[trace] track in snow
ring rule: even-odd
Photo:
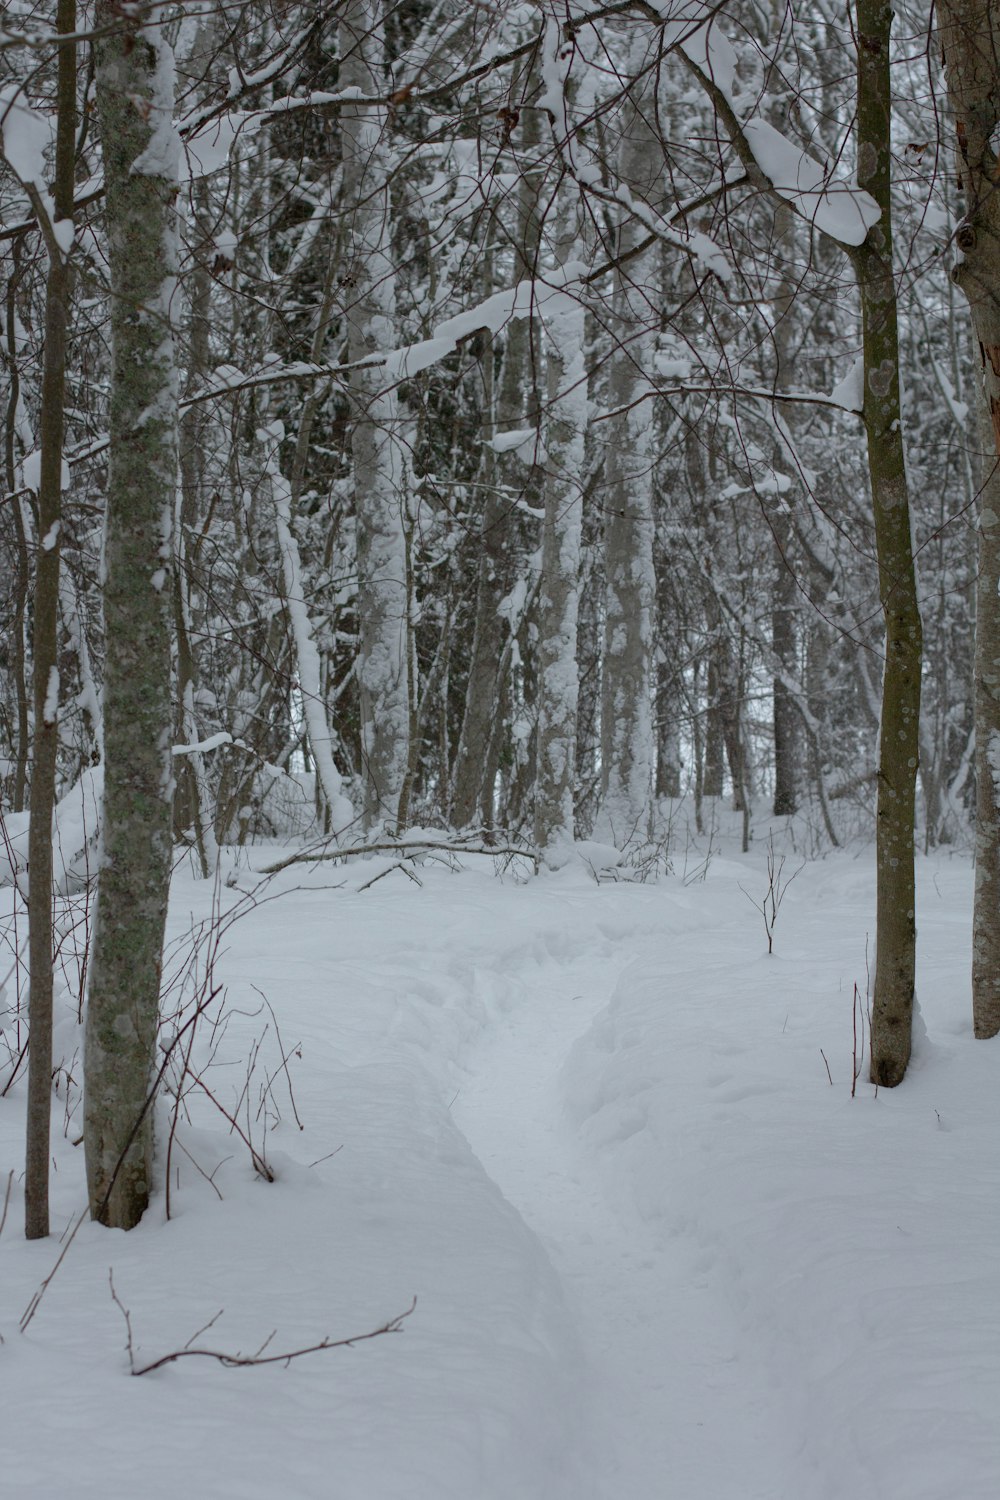
[[[537,989],[487,1035],[468,1061],[471,1074],[451,1112],[487,1171],[542,1242],[562,1282],[592,1368],[597,1421],[607,1434],[607,1469],[599,1481],[608,1500],[782,1500],[789,1438],[768,1391],[759,1389],[745,1367],[739,1329],[710,1283],[691,1272],[692,1247],[662,1237],[635,1212],[624,1217],[608,1204],[596,1169],[575,1139],[561,1107],[559,1075],[570,1049],[609,998],[623,964],[589,957],[540,972]]]

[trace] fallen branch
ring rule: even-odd
[[[258,1367],[273,1364],[288,1364],[297,1358],[335,1348],[348,1348],[383,1335],[401,1332],[403,1324],[415,1310],[418,1301],[415,1295],[409,1307],[377,1328],[364,1333],[337,1339],[326,1337],[314,1344],[279,1353],[263,1354],[274,1336],[270,1334],[258,1351],[252,1355],[235,1354],[187,1345],[143,1365],[136,1365],[132,1328],[129,1311],[121,1301],[114,1286],[112,1272],[109,1268],[109,1283],[112,1299],[121,1312],[126,1325],[130,1373],[134,1376],[141,1376],[187,1357],[201,1357],[213,1359],[227,1368]],[[221,1310],[199,1332],[203,1332],[215,1322],[221,1314]]]
[[[538,857],[537,851],[529,847],[507,846],[480,846],[421,840],[396,840],[358,846],[337,848],[320,853],[299,852],[273,865],[262,867],[257,873],[268,875],[275,874],[298,862],[320,862],[350,857],[388,853],[400,853],[405,857],[430,851],[441,851],[455,855],[475,854],[499,857],[520,856],[537,863]]]

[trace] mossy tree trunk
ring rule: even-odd
[[[111,1227],[132,1228],[146,1208],[151,1191],[152,1121],[149,1097],[156,1046],[162,955],[171,859],[171,592],[168,581],[177,472],[177,398],[170,314],[174,283],[178,144],[173,128],[173,60],[158,12],[149,25],[122,26],[120,7],[108,0],[97,7],[96,23],[111,30],[97,43],[96,94],[103,150],[111,301],[112,371],[104,594],[105,650],[105,786],[95,935],[89,980],[85,1043],[85,1146],[91,1215]]]
[[[914,821],[918,747],[922,637],[914,564],[901,416],[896,290],[892,264],[891,173],[891,97],[889,51],[892,10],[886,0],[858,0],[856,11],[858,48],[858,182],[878,203],[882,215],[852,254],[860,291],[863,321],[864,385],[863,411],[875,524],[880,596],[885,624],[885,659],[880,730],[877,800],[877,932],[871,1044],[871,1076],[874,1083],[893,1087],[902,1080],[910,1057],[915,968]]]

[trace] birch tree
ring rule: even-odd
[[[174,68],[161,13],[144,10],[135,22],[124,24],[116,0],[102,0],[97,9],[96,96],[103,154],[111,305],[112,363],[104,586],[105,664],[104,695],[105,783],[96,923],[86,1014],[84,1136],[91,1215],[109,1227],[132,1228],[147,1206],[152,1186],[152,1116],[149,1096],[156,1045],[163,940],[171,863],[172,723],[169,572],[177,469],[177,398],[171,313],[176,268],[175,221],[179,143],[173,128]]]
[[[555,298],[545,319],[548,416],[545,441],[546,467],[540,589],[537,616],[539,638],[537,704],[538,709],[534,822],[535,844],[541,850],[573,837],[578,688],[577,629],[580,584],[587,387],[584,310],[578,298],[563,293]],[[564,179],[557,203],[553,250],[557,269],[563,272],[578,251],[582,234],[573,182]],[[565,87],[556,92],[556,28],[549,26],[544,63],[547,86],[546,102],[559,134],[568,146],[571,136]]]
[[[350,383],[356,514],[362,767],[365,827],[384,823],[394,829],[407,817],[410,714],[408,629],[409,613],[404,476],[398,429],[398,400],[377,366],[353,369]],[[350,361],[355,365],[395,346],[395,274],[391,252],[390,170],[387,109],[378,105],[346,105],[342,109],[343,195],[348,217],[341,282]],[[384,93],[384,15],[381,0],[346,0],[340,22],[340,88],[370,99]]]
[[[621,847],[645,842],[651,830],[655,763],[651,687],[655,585],[653,561],[653,409],[647,395],[656,328],[650,319],[650,297],[657,280],[657,246],[639,247],[649,234],[634,216],[628,215],[619,229],[611,310],[617,339],[608,384],[608,401],[615,414],[606,448],[604,508],[605,617],[602,662],[601,803],[594,834]],[[618,151],[618,176],[627,193],[644,205],[657,204],[663,193],[663,151],[653,120],[655,71],[647,37],[638,29],[629,48]]]

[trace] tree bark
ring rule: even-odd
[[[170,306],[174,288],[178,143],[173,128],[173,60],[159,14],[151,25],[123,26],[115,0],[103,0],[96,12],[97,26],[111,29],[97,44],[96,90],[104,160],[111,296],[112,368],[108,494],[105,533],[105,786],[95,936],[89,979],[85,1042],[85,1145],[91,1217],[111,1227],[132,1228],[146,1208],[151,1191],[152,1117],[148,1095],[155,1056],[163,941],[171,864],[172,724],[169,574],[177,471],[177,399]]]
[[[885,651],[877,793],[877,936],[871,1031],[871,1078],[874,1083],[892,1087],[902,1081],[910,1057],[915,968],[914,818],[918,747],[922,635],[915,576],[901,416],[896,291],[892,264],[890,35],[892,12],[887,0],[858,0],[858,182],[879,204],[881,217],[869,230],[864,243],[852,252],[862,303],[864,366],[864,419],[875,525],[880,597],[885,624]]]
[[[973,919],[972,1003],[975,1036],[986,1039],[1000,1033],[1000,204],[997,200],[998,157],[993,144],[1000,114],[1000,14],[985,0],[939,0],[937,18],[946,72],[948,98],[956,132],[958,169],[966,212],[955,238],[961,256],[951,274],[968,301],[980,358],[984,442],[980,497],[974,676],[976,803],[976,874]]]
[[[852,260],[860,292],[864,346],[864,420],[875,527],[880,596],[886,632],[877,796],[877,927],[875,989],[873,1000],[871,1074],[873,1081],[890,1087],[902,1081],[910,1054],[915,966],[914,829],[922,636],[916,586],[902,434],[896,294],[892,262],[891,173],[891,98],[889,51],[892,11],[886,0],[856,0],[858,104],[857,141],[858,183],[878,205],[880,216],[858,244],[837,240]],[[758,162],[730,101],[710,76],[688,59],[687,63],[712,100],[752,183],[775,199],[784,201]]]

